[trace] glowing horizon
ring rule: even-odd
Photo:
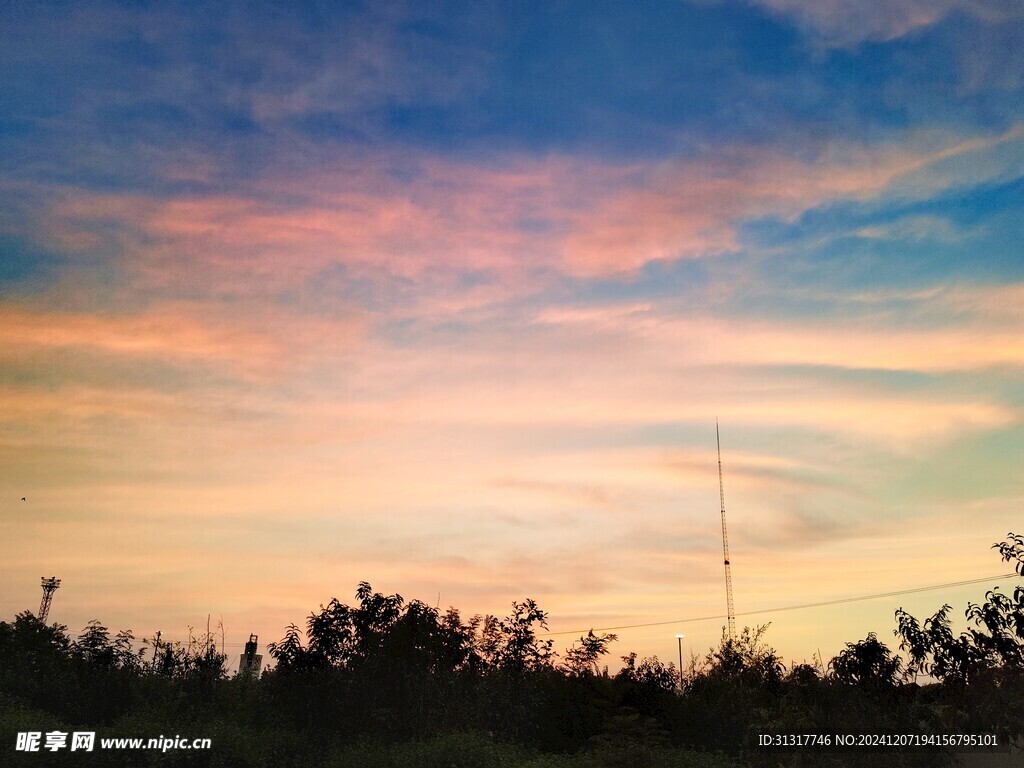
[[[22,9],[0,31],[0,377],[3,384],[0,603],[6,618],[38,604],[40,574],[62,577],[50,616],[76,633],[90,620],[181,640],[212,613],[239,645],[253,631],[264,645],[333,597],[350,602],[357,583],[471,613],[507,614],[511,601],[532,597],[550,614],[552,632],[724,614],[714,421],[719,418],[737,612],[1005,574],[990,545],[1021,525],[1024,394],[1024,266],[1020,204],[1024,190],[1024,14],[993,2],[893,3],[867,14],[855,0],[701,0],[693,3],[567,4],[541,10],[488,4],[275,9],[226,5],[205,14],[177,6]],[[786,660],[833,654],[872,631],[891,645],[894,607],[929,615],[947,601],[958,611],[985,591],[978,586],[778,615],[767,638]],[[622,631],[614,652],[675,658],[677,626]],[[687,650],[705,651],[721,633],[716,621],[685,625]]]

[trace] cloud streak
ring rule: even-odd
[[[805,0],[753,0],[757,4],[775,12],[789,16],[831,45],[852,46],[868,41],[887,41],[902,37],[933,25],[953,14],[963,14],[990,21],[1019,21],[1022,17],[1019,11],[1003,3],[986,0],[903,0],[899,2],[858,2],[854,0],[827,0],[823,2],[809,2]]]

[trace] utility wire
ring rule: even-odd
[[[768,613],[774,613],[835,605],[930,591],[998,580],[1017,576],[1016,571],[1006,574],[906,589],[896,591],[836,599],[818,602],[762,609],[736,613],[735,616],[749,616]],[[589,631],[606,631],[661,626],[729,618],[724,614],[627,625],[621,625],[588,629],[538,633],[538,635],[548,636],[578,634],[584,634]]]
[[[770,613],[775,613],[836,605],[950,588],[1017,577],[1016,571],[993,576],[925,586],[875,594],[841,598],[824,601],[741,612],[737,612],[735,616],[749,616]],[[726,614],[704,616],[637,624],[592,628],[593,631],[607,631],[661,626],[721,619],[728,619]],[[584,634],[591,629],[570,630],[536,633],[540,636],[551,636],[575,634]],[[187,641],[180,640],[164,639],[161,644],[176,643],[187,644]],[[226,642],[223,646],[242,647],[246,643],[234,642]]]

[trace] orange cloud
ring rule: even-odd
[[[181,302],[162,302],[136,313],[96,314],[42,310],[9,304],[0,304],[0,341],[9,355],[37,350],[78,349],[119,357],[149,358],[181,363],[203,363],[213,366],[226,366],[245,375],[269,374],[283,364],[299,359],[302,353],[320,349],[325,338],[336,344],[350,344],[362,334],[366,322],[357,314],[341,319],[307,318],[275,308],[263,306],[232,307],[238,314],[229,313],[227,308]]]

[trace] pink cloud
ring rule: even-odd
[[[511,277],[551,263],[559,230],[567,225],[560,210],[573,207],[584,186],[592,197],[602,186],[596,178],[623,174],[622,169],[592,169],[559,161],[530,161],[492,169],[422,158],[375,158],[341,164],[308,177],[268,179],[230,195],[162,199],[65,191],[50,212],[46,229],[55,247],[79,250],[102,247],[121,250],[124,266],[141,286],[207,288],[230,293],[270,291],[302,284],[332,265],[343,265],[358,272],[420,278],[437,271],[448,274],[491,269]],[[411,180],[400,182],[381,169],[397,164],[417,169]]]
[[[956,183],[956,178],[940,174],[928,177],[929,168],[954,158],[967,157],[1021,138],[1022,132],[1019,126],[995,138],[959,139],[935,135],[913,137],[904,144],[873,147],[835,144],[826,146],[818,156],[804,159],[769,150],[741,147],[726,148],[712,158],[668,164],[647,175],[642,185],[624,185],[575,216],[570,234],[562,242],[568,269],[587,275],[630,273],[649,262],[714,255],[737,247],[736,226],[745,219],[770,215],[789,219],[811,208],[843,199],[866,200],[897,186],[903,195],[919,196]]]
[[[915,197],[957,183],[950,170],[931,171],[950,160],[970,158],[1021,136],[1020,127],[999,137],[963,139],[937,135],[909,136],[901,143],[876,146],[826,145],[813,157],[798,157],[773,149],[729,146],[703,158],[668,161],[646,168],[567,158],[506,158],[503,163],[486,166],[429,157],[388,154],[343,160],[308,175],[270,177],[223,194],[164,199],[63,190],[48,215],[46,229],[56,248],[122,253],[123,266],[139,286],[256,295],[304,285],[332,266],[343,265],[351,275],[417,279],[451,297],[463,294],[459,275],[484,271],[529,290],[541,272],[590,276],[628,275],[649,262],[713,255],[737,247],[736,226],[747,218],[765,216],[793,217],[810,208],[841,199],[867,199],[893,189]]]

